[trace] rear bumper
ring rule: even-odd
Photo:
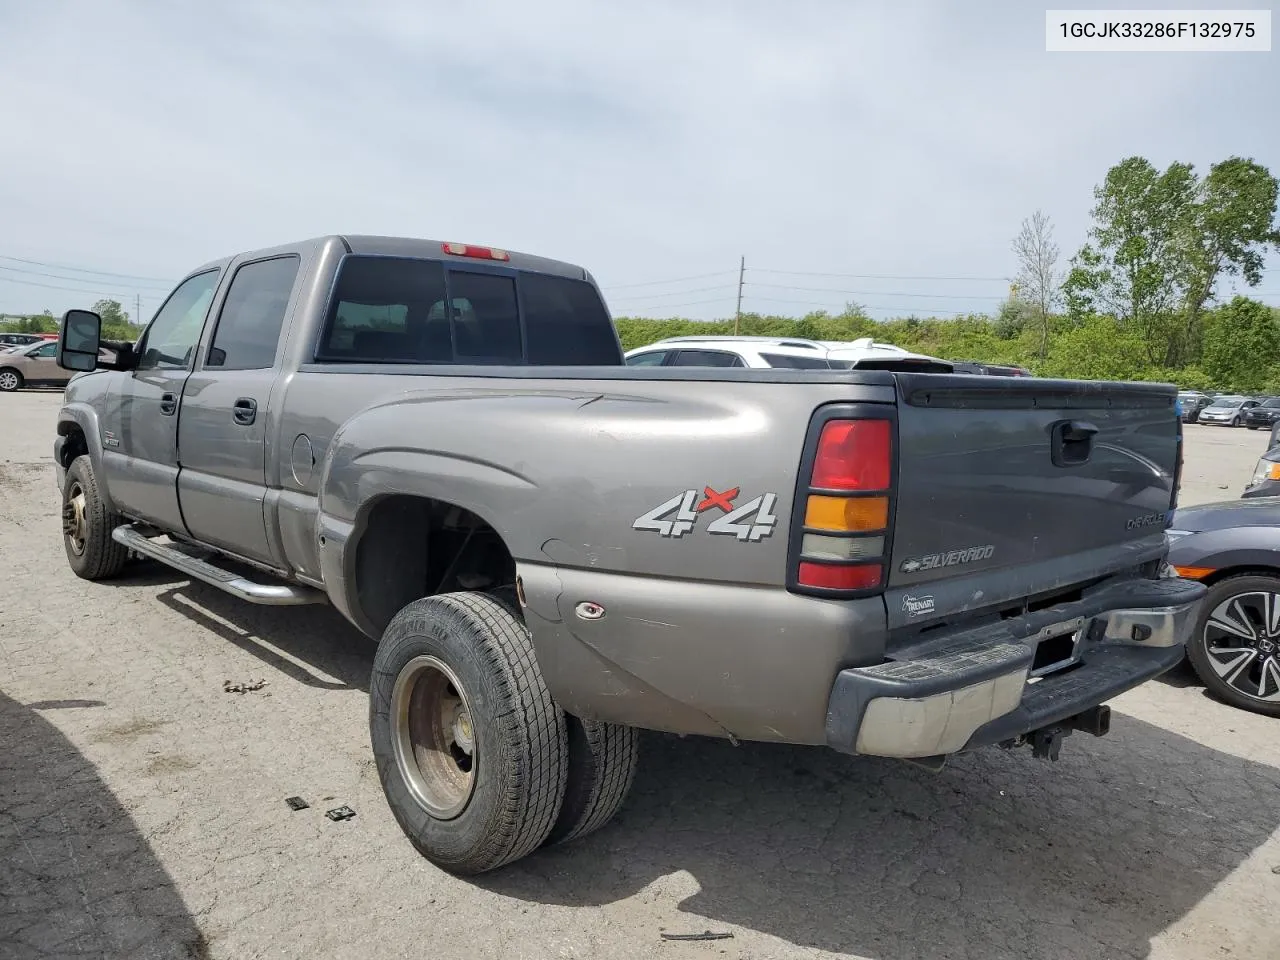
[[[935,757],[1008,740],[1072,717],[1174,667],[1183,657],[1185,643],[1206,588],[1201,583],[1179,579],[1115,582],[1086,594],[1079,600],[1022,617],[964,630],[894,654],[898,659],[868,667],[845,669],[838,674],[829,700],[826,730],[828,745],[847,753],[904,758]],[[1075,637],[1071,666],[1029,681],[1038,642],[1068,633]]]

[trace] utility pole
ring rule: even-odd
[[[139,293],[135,293],[135,312],[133,322],[134,325],[141,325],[141,298]]]
[[[741,309],[745,268],[745,256],[740,257],[740,268],[737,299],[737,304],[735,316],[734,335],[738,335],[741,316]]]

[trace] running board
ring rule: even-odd
[[[157,542],[147,537],[135,527],[127,525],[115,528],[112,532],[112,538],[132,551],[158,561],[193,579],[203,582],[251,603],[276,606],[297,605],[327,602],[327,598],[322,592],[305,586],[281,582],[269,583],[258,583],[186,552],[176,546]]]

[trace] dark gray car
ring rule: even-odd
[[[1171,544],[1169,560],[1183,577],[1200,581],[1210,587],[1188,642],[1188,656],[1198,676],[1211,692],[1232,705],[1261,714],[1280,717],[1280,499],[1270,497],[1186,507],[1176,511],[1168,534]]]

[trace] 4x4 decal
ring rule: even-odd
[[[720,492],[709,486],[704,486],[701,494],[695,489],[684,490],[632,521],[632,529],[639,531],[653,531],[664,537],[679,538],[694,530],[701,515],[714,509],[721,513],[706,526],[707,532],[714,535],[732,536],[740,541],[755,542],[772,535],[778,520],[773,511],[777,501],[776,493],[764,493],[736,506],[733,501],[740,495],[740,488],[736,487]]]

